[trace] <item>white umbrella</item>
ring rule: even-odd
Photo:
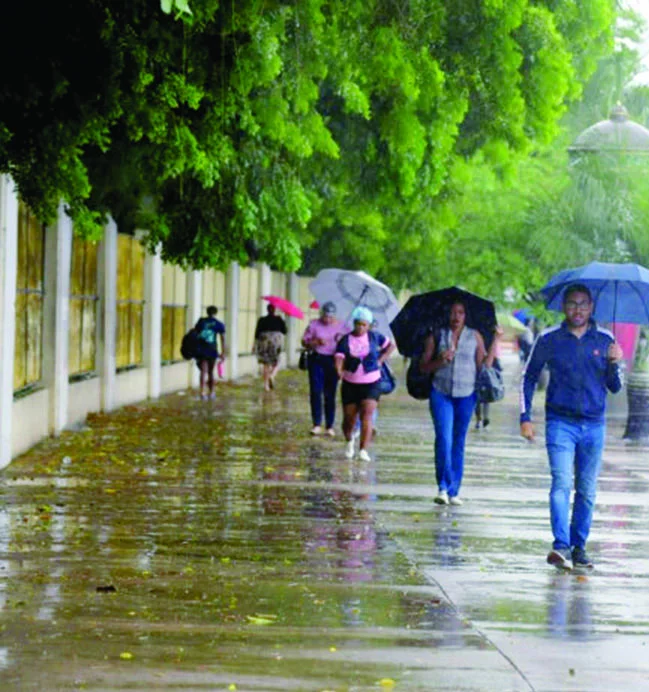
[[[397,298],[389,287],[362,271],[331,269],[321,270],[309,285],[309,289],[321,305],[328,301],[332,302],[336,305],[338,317],[348,322],[354,307],[363,306],[371,310],[377,322],[379,332],[391,337],[390,323],[396,316],[400,309]]]

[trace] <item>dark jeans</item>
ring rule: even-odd
[[[323,414],[323,398],[324,402],[325,425],[327,429],[334,427],[336,400],[336,392],[338,381],[334,363],[334,356],[330,356],[313,353],[309,357],[309,367],[310,401],[313,425],[321,425]]]

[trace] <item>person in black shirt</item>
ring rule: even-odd
[[[284,342],[284,338],[287,332],[286,324],[284,320],[276,314],[276,307],[270,303],[267,308],[267,315],[259,319],[256,327],[254,351],[257,355],[258,363],[263,366],[264,390],[269,391],[274,388],[274,379],[279,366],[279,358]]]

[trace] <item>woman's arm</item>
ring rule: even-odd
[[[383,349],[380,353],[378,360],[379,367],[389,358],[389,356],[393,353],[396,348],[396,346],[394,343],[390,342],[387,347]]]
[[[305,330],[301,343],[302,347],[307,349],[311,347],[312,333],[312,324],[310,323]]]
[[[424,352],[420,361],[420,371],[424,373],[434,373],[441,368],[445,366],[453,360],[453,353],[447,350],[443,351],[435,358],[433,357],[435,352],[436,345],[434,336],[431,334],[426,338]]]
[[[339,379],[342,379],[344,363],[345,358],[343,354],[336,352],[334,361],[335,367],[336,372]]]
[[[476,349],[476,365],[479,370],[482,366],[492,367],[496,354],[499,343],[503,333],[502,328],[497,326],[494,333],[494,338],[488,352],[486,350],[483,337],[480,333],[476,331],[477,348]]]

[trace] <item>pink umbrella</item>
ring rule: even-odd
[[[289,316],[296,317],[300,319],[304,319],[304,314],[302,310],[294,304],[286,299],[276,296],[269,295],[267,296],[262,296],[262,299],[267,301],[270,304],[274,306]]]

